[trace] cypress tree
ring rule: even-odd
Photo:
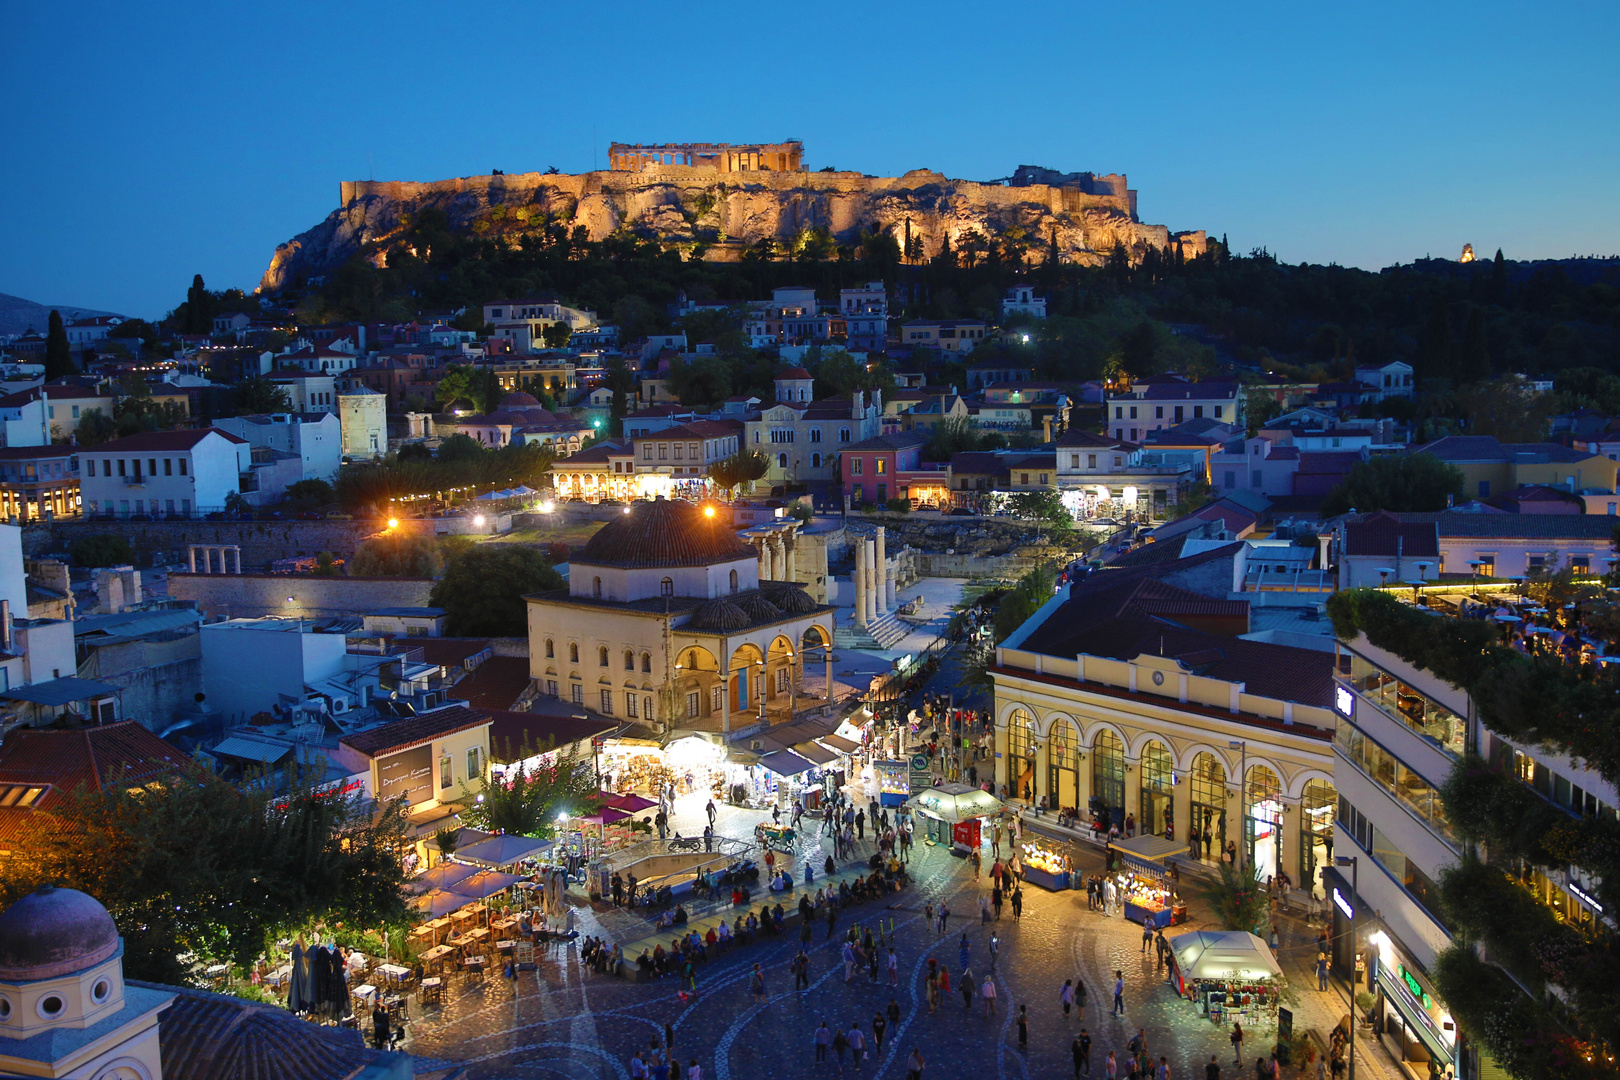
[[[187,294],[186,313],[184,321],[184,332],[192,335],[209,333],[212,328],[210,305],[211,300],[201,275],[196,273]]]
[[[45,356],[45,381],[52,381],[76,374],[77,369],[73,361],[62,317],[58,311],[51,310],[49,317]]]
[[[1436,299],[1431,308],[1428,321],[1419,343],[1417,370],[1421,378],[1450,378],[1454,374],[1452,369],[1449,314],[1444,300]]]
[[[1495,254],[1490,282],[1490,299],[1492,303],[1502,305],[1506,303],[1508,291],[1508,283],[1503,253],[1499,247]]]

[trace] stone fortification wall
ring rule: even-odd
[[[311,619],[354,616],[389,607],[428,607],[434,579],[320,577],[299,575],[174,573],[167,578],[170,598],[194,602],[207,618],[250,618],[270,616]]]
[[[710,243],[721,238],[736,243],[709,248],[710,257],[725,258],[737,244],[790,239],[808,228],[826,228],[839,243],[856,244],[864,230],[910,231],[931,257],[949,241],[955,250],[976,234],[992,238],[1020,229],[1029,239],[1029,260],[1044,260],[1054,239],[1061,259],[1084,265],[1100,265],[1118,242],[1138,258],[1149,248],[1179,247],[1184,258],[1203,252],[1202,233],[1180,233],[1178,246],[1166,226],[1145,224],[1136,217],[1136,193],[1118,184],[981,183],[919,168],[899,177],[876,177],[850,172],[770,171],[725,172],[711,166],[657,164],[632,172],[597,171],[579,174],[508,174],[429,181],[342,181],[339,207],[322,223],[278,247],[260,286],[271,293],[338,266],[356,254],[378,255],[407,216],[429,206],[442,210],[456,227],[516,232],[551,219],[585,227],[593,241],[625,228],[678,245]]]

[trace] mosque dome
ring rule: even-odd
[[[795,585],[777,585],[767,589],[761,586],[769,602],[789,614],[807,614],[816,610],[817,605],[804,589]]]
[[[783,616],[783,611],[758,592],[752,592],[738,597],[735,602],[750,618],[751,623],[759,623],[780,620]]]
[[[573,565],[593,565],[626,568],[670,568],[702,566],[757,558],[757,551],[734,533],[727,515],[709,516],[696,504],[680,500],[660,500],[632,503],[628,514],[616,515],[589,539],[581,553],[570,560]]]
[[[540,402],[533,396],[522,391],[509,394],[502,398],[499,403],[498,409],[514,409],[535,408],[540,406]]]
[[[688,625],[696,629],[730,632],[745,629],[754,621],[741,607],[727,599],[722,598],[709,601],[696,608]]]
[[[118,929],[108,911],[95,898],[74,889],[44,887],[22,898],[0,914],[0,981],[19,982],[53,978],[85,970],[111,957],[119,947]]]

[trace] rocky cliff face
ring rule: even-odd
[[[1134,216],[1135,192],[1097,193],[1078,183],[1029,183],[1016,186],[959,180],[921,169],[893,179],[834,172],[778,172],[720,173],[707,167],[663,166],[640,172],[493,175],[424,183],[389,181],[343,182],[340,207],[320,224],[278,247],[259,289],[273,293],[330,270],[359,253],[378,260],[405,217],[431,206],[443,211],[455,228],[518,233],[551,220],[585,227],[591,239],[600,240],[622,229],[702,252],[704,259],[736,259],[744,248],[766,238],[788,244],[812,229],[825,229],[840,244],[857,244],[863,232],[885,230],[903,243],[909,235],[930,258],[948,242],[958,253],[990,240],[1026,244],[1029,261],[1040,262],[1054,246],[1063,262],[1100,265],[1118,242],[1138,259],[1149,247],[1176,250],[1189,259],[1205,250],[1204,232],[1171,233],[1165,226],[1143,224]]]

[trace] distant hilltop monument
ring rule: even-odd
[[[966,255],[992,242],[1016,244],[1031,264],[1053,258],[1080,265],[1101,265],[1118,244],[1137,262],[1150,248],[1185,260],[1207,251],[1205,231],[1177,232],[1139,220],[1136,195],[1123,174],[1068,173],[1022,164],[1009,177],[986,181],[956,179],[922,168],[889,178],[832,169],[809,170],[799,139],[772,143],[611,143],[607,169],[579,174],[503,173],[433,181],[342,181],[339,207],[318,225],[278,247],[259,287],[270,294],[299,285],[360,255],[384,266],[388,247],[406,217],[429,207],[440,209],[454,228],[514,238],[559,223],[599,241],[622,230],[711,261],[732,261],[767,239],[787,247],[810,231],[823,232],[839,244],[856,245],[869,233],[894,235],[910,262],[934,257],[946,248]]]

